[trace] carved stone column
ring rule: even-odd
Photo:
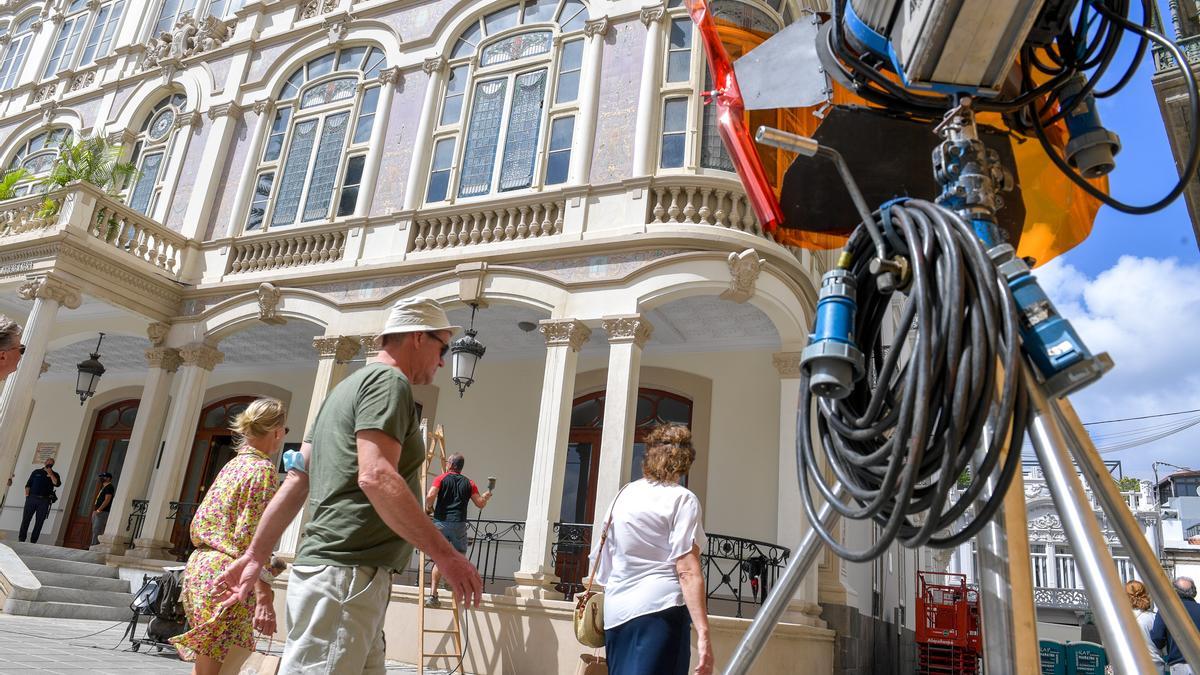
[[[213,347],[203,343],[193,343],[178,349],[182,363],[174,398],[170,407],[163,436],[163,448],[160,459],[155,465],[148,497],[149,502],[142,536],[134,541],[136,547],[129,555],[142,558],[165,559],[169,557],[168,550],[172,548],[171,535],[176,521],[166,519],[170,511],[169,503],[178,499],[190,456],[207,386],[207,382],[212,370],[223,360],[224,355]]]
[[[593,533],[597,537],[605,521],[608,509],[620,488],[630,477],[641,357],[643,348],[653,332],[653,326],[640,315],[606,317],[602,322],[610,346],[599,464],[594,508]]]
[[[33,305],[23,328],[21,340],[25,347],[25,351],[15,372],[8,376],[0,393],[0,485],[5,485],[13,472],[21,449],[20,444],[23,438],[37,380],[39,376],[60,307],[74,309],[82,305],[80,290],[52,276],[40,276],[29,279],[18,288],[18,294],[22,299],[32,301]],[[23,489],[23,483],[13,481],[17,489]]]
[[[654,139],[662,103],[659,93],[663,56],[663,41],[665,2],[641,8],[641,20],[647,29],[638,97],[638,109],[634,132],[633,159],[632,177],[653,175],[655,151],[659,144]]]
[[[160,441],[167,414],[171,381],[182,362],[178,349],[161,346],[161,338],[157,344],[145,352],[148,370],[121,474],[115,477],[114,484],[116,489],[105,532],[99,535],[100,543],[91,550],[120,555],[126,551],[130,538],[126,528],[133,507],[132,500],[145,498],[150,477],[156,468]],[[155,328],[165,324],[153,324],[150,332],[154,343],[154,335],[166,336]]]
[[[242,116],[242,109],[236,103],[229,102],[211,106],[207,112],[212,125],[207,134],[201,156],[201,167],[223,167],[230,150],[233,146],[233,133]],[[186,205],[181,234],[191,239],[203,240],[210,217],[217,187],[227,178],[221,170],[200,171],[194,178],[195,183]],[[236,218],[239,214],[224,214],[224,218]]]
[[[773,355],[772,361],[780,377],[779,431],[777,486],[777,543],[788,548],[794,552],[801,539],[811,527],[804,516],[796,470],[796,423],[800,398],[800,364],[801,352],[781,352]],[[819,619],[821,609],[818,603],[818,569],[811,569],[791,601],[784,617],[784,621],[814,625],[824,625]]]
[[[425,181],[428,177],[428,168],[431,160],[432,134],[436,127],[435,116],[440,101],[442,100],[447,62],[445,58],[437,57],[424,60],[422,68],[428,77],[423,106],[417,127],[411,163],[404,194],[402,210],[416,209],[423,201]]]
[[[343,380],[348,371],[348,362],[355,358],[361,349],[362,340],[356,337],[340,336],[320,336],[312,340],[319,357],[317,371],[312,389],[309,408],[305,420],[306,438],[311,431],[321,407],[329,392]],[[294,519],[282,536],[276,551],[279,555],[289,560],[295,559],[303,527],[307,520],[307,509],[303,509]]]
[[[554,522],[560,512],[571,406],[579,350],[591,335],[590,328],[575,319],[541,320],[539,329],[545,337],[547,349],[531,480],[529,486],[529,501],[519,570],[514,574],[517,584],[512,591],[516,594],[527,597],[544,597],[557,581],[550,555]]]
[[[607,15],[586,22],[584,32],[586,39],[581,76],[578,92],[580,110],[574,134],[574,146],[577,150],[572,153],[568,177],[568,181],[573,185],[587,185],[590,181],[590,171],[595,141],[595,134],[600,93],[599,89],[600,73],[602,67],[604,40],[610,29],[610,23]]]

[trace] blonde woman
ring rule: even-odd
[[[1165,670],[1165,663],[1160,652],[1155,646],[1151,637],[1151,631],[1157,614],[1151,609],[1152,605],[1146,588],[1142,582],[1134,580],[1126,583],[1125,588],[1129,600],[1138,623],[1141,629],[1157,673]]]
[[[279,400],[263,397],[252,402],[235,419],[231,428],[241,439],[237,455],[223,467],[206,494],[191,523],[190,534],[196,549],[190,556],[184,575],[181,599],[187,611],[189,631],[172,639],[182,659],[195,662],[194,675],[217,675],[233,645],[254,649],[253,629],[268,635],[275,633],[276,624],[271,587],[261,579],[256,585],[254,596],[223,611],[214,586],[226,567],[245,552],[262,516],[278,485],[276,466],[280,449],[288,431],[285,426],[286,412]]]
[[[668,424],[657,427],[647,435],[642,479],[626,485],[608,509],[611,521],[602,551],[599,536],[594,537],[593,568],[596,582],[604,586],[604,623],[608,672],[612,675],[686,675],[689,669],[691,628],[697,630],[699,658],[695,675],[711,675],[713,666],[705,592],[699,553],[706,542],[698,497],[679,483],[696,458],[688,428],[680,424]]]

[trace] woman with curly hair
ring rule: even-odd
[[[278,488],[277,460],[286,433],[286,412],[281,402],[270,398],[261,398],[252,402],[235,419],[231,427],[241,440],[236,456],[223,467],[207,492],[191,523],[190,536],[196,548],[189,558],[184,574],[181,598],[187,614],[190,631],[171,639],[183,660],[194,661],[194,675],[217,675],[233,645],[254,650],[253,630],[272,636],[276,627],[272,590],[266,578],[257,581],[254,597],[222,611],[215,585],[227,566],[245,553],[265,509]]]
[[[1133,580],[1125,583],[1125,589],[1136,619],[1141,629],[1157,673],[1165,671],[1165,663],[1161,654],[1154,644],[1151,638],[1151,630],[1157,614],[1152,610],[1152,604],[1145,585],[1139,581]]]
[[[665,424],[654,429],[646,437],[642,479],[626,485],[610,505],[606,522],[610,522],[602,551],[598,538],[591,553],[595,582],[604,586],[604,623],[606,656],[609,673],[616,675],[686,675],[690,658],[691,628],[697,630],[699,659],[695,675],[709,675],[713,668],[705,590],[699,554],[706,541],[698,497],[678,482],[689,470],[695,458],[688,427],[678,424]]]

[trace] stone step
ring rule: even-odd
[[[103,553],[43,544],[24,543],[12,539],[4,542],[21,557],[32,556],[97,564],[104,564],[107,557]]]
[[[44,586],[49,586],[72,589],[103,591],[130,593],[132,589],[129,581],[118,578],[105,578],[75,575],[76,574],[31,570],[35,578]]]
[[[127,608],[132,601],[133,595],[127,591],[115,591],[97,590],[92,588],[84,589],[43,585],[36,595],[36,602],[52,602],[75,603],[100,606],[123,607]]]
[[[36,572],[40,571],[80,575],[91,577],[108,578],[113,579],[118,578],[119,574],[117,568],[95,563],[81,562],[21,554],[19,553],[22,560],[29,569]]]
[[[118,607],[60,602],[46,602],[9,599],[4,606],[4,613],[16,615],[70,619],[81,619],[115,621],[129,620],[134,613],[127,607]]]

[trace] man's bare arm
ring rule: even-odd
[[[425,497],[425,509],[426,513],[432,513],[436,504],[436,500],[439,490],[438,486],[431,486]]]

